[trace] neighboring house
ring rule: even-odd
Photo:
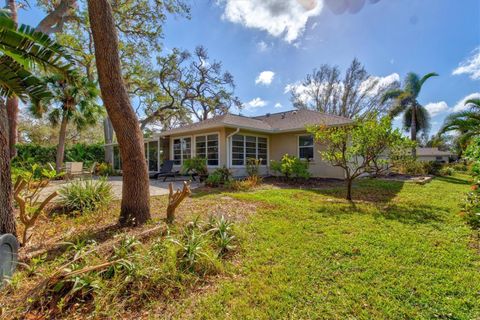
[[[417,160],[422,161],[434,161],[444,163],[448,163],[452,160],[456,158],[456,156],[454,153],[447,151],[442,151],[437,148],[417,148],[416,150],[417,156]]]
[[[167,159],[174,160],[176,169],[180,169],[184,160],[193,157],[199,157],[206,158],[209,171],[225,166],[231,169],[234,176],[246,176],[246,159],[251,158],[261,159],[261,174],[270,174],[268,166],[271,160],[280,160],[285,153],[310,161],[309,168],[312,176],[330,178],[344,178],[344,171],[321,160],[318,151],[323,147],[315,143],[312,136],[306,132],[306,127],[312,125],[319,125],[336,126],[351,123],[350,119],[309,110],[296,110],[253,117],[230,114],[221,115],[209,119],[156,134],[153,138],[144,140],[149,171],[158,171],[160,166],[160,159]],[[114,169],[120,169],[121,163],[118,153],[118,147],[114,146]]]

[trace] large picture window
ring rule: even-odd
[[[191,157],[191,142],[192,142],[190,137],[186,137],[182,138],[177,138],[173,140],[173,160],[175,165],[181,165],[185,159],[190,159]]]
[[[257,159],[261,159],[261,164],[266,166],[268,153],[267,148],[267,138],[254,136],[234,135],[232,138],[231,159],[232,165],[237,166],[241,166],[246,165],[247,159],[252,158]]]
[[[219,141],[218,134],[210,134],[212,135],[198,136],[195,137],[195,146],[196,156],[202,158],[207,159],[207,166],[219,166]]]
[[[313,159],[314,155],[314,140],[312,135],[301,135],[303,136],[299,136],[298,150],[299,158],[301,159],[308,160]]]

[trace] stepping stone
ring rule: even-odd
[[[17,239],[11,234],[2,234],[0,237],[0,286],[2,286],[4,282],[5,278],[10,278],[13,274],[16,268],[17,262],[18,249],[19,245]]]

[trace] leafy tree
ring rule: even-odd
[[[294,106],[299,109],[304,108],[341,116],[352,118],[359,116],[364,116],[372,113],[376,113],[380,114],[385,113],[388,108],[388,104],[381,99],[385,92],[394,89],[398,87],[398,83],[394,82],[383,84],[378,77],[370,76],[361,63],[355,58],[346,71],[343,80],[341,77],[341,70],[336,66],[332,66],[327,64],[321,65],[319,69],[314,69],[312,73],[307,75],[300,86],[293,86],[290,91],[291,93],[291,100]]]
[[[46,86],[34,73],[34,69],[42,69],[47,72],[55,71],[70,76],[70,64],[66,61],[69,57],[62,47],[43,34],[37,33],[30,27],[24,25],[17,27],[6,11],[0,11],[0,233],[11,233],[16,235],[16,230],[12,204],[12,191],[9,137],[10,125],[5,104],[6,99],[16,96],[25,102],[28,100],[37,102],[51,95]]]
[[[349,125],[330,127],[325,125],[309,128],[309,131],[314,135],[316,142],[325,145],[325,149],[319,152],[322,158],[330,163],[334,166],[342,168],[345,172],[345,179],[347,187],[346,200],[352,200],[352,195],[351,191],[353,181],[360,176],[366,173],[379,173],[380,168],[388,169],[388,158],[391,157],[393,152],[400,151],[411,146],[411,142],[404,138],[399,130],[392,128],[390,117],[385,117],[378,119],[374,117],[362,120],[358,120]]]
[[[467,110],[454,113],[448,116],[445,120],[442,128],[440,129],[440,133],[444,133],[453,131],[458,133],[459,135],[458,139],[461,145],[465,147],[472,138],[480,135],[480,99],[472,99],[465,102],[465,105],[469,107]]]
[[[422,132],[425,134],[430,130],[430,119],[428,111],[417,101],[418,97],[425,82],[430,78],[439,75],[435,73],[429,73],[420,78],[420,76],[412,72],[407,74],[403,88],[404,89],[396,89],[386,92],[383,96],[382,101],[394,100],[394,104],[389,113],[392,118],[397,116],[403,113],[403,126],[406,131],[410,131],[412,141],[416,141],[417,139],[418,132]],[[416,157],[416,149],[412,148],[412,156]]]
[[[104,109],[97,104],[98,92],[96,84],[83,77],[78,78],[74,83],[59,75],[54,75],[44,79],[53,95],[53,97],[44,102],[40,107],[36,104],[32,105],[31,110],[34,115],[41,117],[44,113],[48,112],[48,118],[52,126],[56,127],[59,126],[58,143],[57,147],[56,168],[58,174],[61,170],[64,159],[68,124],[72,123],[76,126],[77,130],[81,130],[89,126],[94,126],[104,113]],[[54,108],[47,108],[45,106],[50,104]]]
[[[102,97],[112,125],[116,132],[122,159],[123,179],[121,207],[119,223],[123,225],[141,225],[150,219],[149,188],[149,180],[144,151],[144,142],[142,133],[138,124],[138,120],[132,106],[122,77],[119,50],[119,45],[112,8],[108,0],[88,0],[88,9],[95,50],[95,57]]]
[[[152,86],[140,96],[148,96],[149,98],[143,100],[146,108],[142,111],[147,115],[141,122],[142,128],[156,120],[166,121],[172,118],[179,120],[190,119],[190,115],[201,121],[215,115],[226,113],[232,106],[241,107],[241,103],[233,92],[235,86],[232,75],[227,72],[223,72],[221,63],[217,61],[209,61],[207,50],[199,45],[192,54],[187,51],[181,51],[176,49],[166,57],[157,58],[159,68],[152,76]]]

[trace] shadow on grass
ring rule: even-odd
[[[465,185],[470,185],[470,182],[466,180],[453,177],[449,176],[438,176],[434,179],[441,181],[449,183]]]

